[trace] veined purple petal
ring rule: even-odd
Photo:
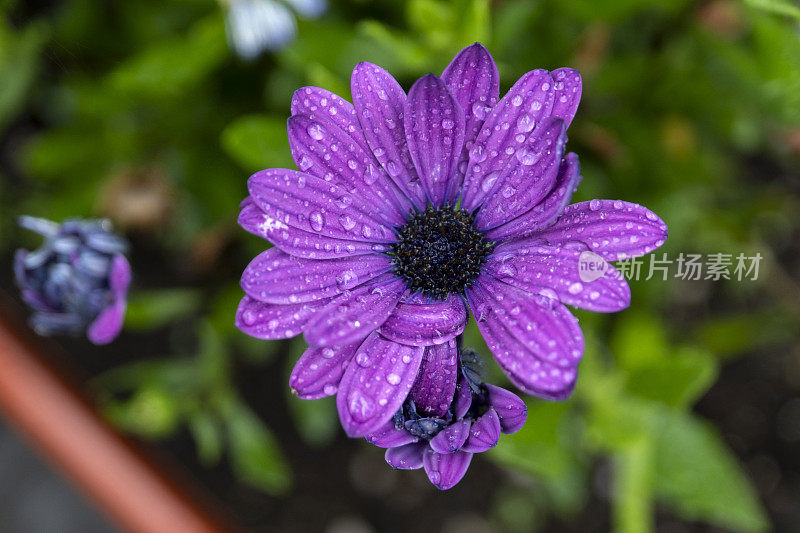
[[[498,443],[501,432],[501,425],[499,417],[494,408],[491,407],[471,425],[468,438],[461,450],[473,453],[479,453],[484,452],[494,447]]]
[[[286,169],[268,169],[252,175],[248,182],[248,188],[251,196],[260,209],[272,218],[288,226],[334,238],[375,243],[390,243],[396,239],[392,227],[384,222],[378,213],[379,207],[368,204],[362,200],[359,194],[354,194],[345,188],[308,174]]]
[[[461,451],[450,454],[441,454],[436,452],[431,449],[427,449],[423,456],[423,465],[431,483],[441,490],[446,490],[451,488],[457,484],[464,476],[468,468],[472,458],[472,453]]]
[[[325,260],[315,260],[293,257],[274,247],[260,254],[245,268],[241,280],[241,286],[248,295],[260,301],[277,304],[291,304],[309,302],[338,295],[343,292],[357,287],[388,271],[391,266],[387,257],[380,254],[375,254],[345,258]]]
[[[363,339],[382,325],[395,308],[406,284],[392,274],[384,274],[373,281],[347,291],[333,300],[326,306],[318,311],[314,318],[306,325],[305,337],[310,346],[327,346],[353,342]]]
[[[323,299],[311,302],[292,304],[276,304],[261,302],[246,294],[241,301],[236,314],[235,323],[236,327],[245,333],[256,338],[271,340],[289,338],[301,333],[304,327],[317,311],[328,303],[330,299]]]
[[[471,421],[462,419],[453,423],[441,431],[430,440],[431,449],[441,454],[449,454],[454,453],[459,450],[467,439],[470,433]]]
[[[592,262],[594,267],[599,262],[604,270],[597,270],[597,278],[585,276],[586,281],[581,279],[580,269],[583,256],[581,251],[564,247],[536,245],[527,245],[526,240],[512,241],[497,246],[484,267],[486,272],[508,284],[516,286],[531,294],[539,294],[551,297],[556,296],[558,300],[565,304],[598,312],[612,312],[624,309],[630,305],[631,293],[626,281],[613,266],[595,256]]]
[[[417,411],[422,416],[429,416],[444,417],[454,397],[458,372],[458,351],[455,339],[446,343],[425,348],[419,373],[410,393],[410,398],[414,400]]]
[[[482,204],[509,162],[526,143],[540,122],[551,115],[554,98],[553,80],[546,70],[538,69],[523,75],[490,112],[470,151],[470,159],[464,182],[462,208],[473,211]]]
[[[472,400],[472,393],[467,379],[462,374],[458,379],[453,408],[454,412],[454,416],[456,419],[463,418],[471,406]]]
[[[565,67],[554,70],[550,73],[554,81],[554,92],[555,94],[552,115],[562,118],[565,122],[567,127],[571,124],[578,107],[580,101],[582,89],[582,82],[580,74],[577,70]]]
[[[515,156],[507,164],[505,169],[499,173],[498,177],[476,217],[475,224],[477,228],[484,230],[498,226],[528,211],[546,197],[556,181],[566,142],[565,126],[563,120],[557,117],[550,117],[543,120],[526,142],[516,148]]]
[[[464,141],[465,118],[463,110],[442,80],[433,74],[428,74],[417,81],[411,88],[406,102],[404,126],[409,151],[428,198],[434,206],[441,206],[446,198],[449,182],[456,172]]]
[[[365,439],[373,445],[384,448],[394,448],[418,441],[419,439],[408,432],[404,429],[399,429],[395,426],[394,421],[390,419],[389,421],[372,433],[365,436]]]
[[[297,115],[324,116],[328,117],[343,130],[356,136],[356,129],[360,129],[356,115],[354,106],[349,102],[336,94],[324,89],[316,87],[304,87],[294,92],[291,104],[291,115]]]
[[[341,378],[361,343],[350,344],[324,348],[310,347],[304,352],[296,364],[290,376],[289,383],[293,393],[303,399],[318,399],[336,394]]]
[[[486,234],[487,239],[497,241],[508,238],[519,237],[532,234],[548,226],[557,219],[571,199],[581,179],[578,157],[575,153],[569,153],[562,160],[555,183],[549,194],[534,207],[516,218],[496,228],[489,230]]]
[[[511,434],[522,428],[526,420],[527,414],[527,406],[518,396],[507,390],[490,384],[485,384],[488,392],[488,400],[493,409],[497,412],[502,433]]]
[[[488,50],[478,42],[463,49],[453,60],[443,72],[442,79],[450,90],[460,105],[465,115],[465,141],[454,176],[450,182],[446,199],[451,205],[455,203],[460,193],[469,158],[469,152],[488,114],[496,104],[499,97],[499,73],[496,65]]]
[[[616,200],[591,200],[570,205],[565,208],[563,214],[553,225],[535,235],[537,239],[544,239],[552,245],[561,245],[572,242],[584,243],[592,251],[600,255],[607,261],[615,261],[640,256],[651,252],[662,245],[667,237],[667,226],[656,214],[640,205]]]
[[[406,398],[415,379],[422,357],[423,348],[406,346],[386,340],[377,333],[373,333],[364,342],[357,351],[353,361],[349,364],[341,381],[337,398],[337,406],[343,427],[349,436],[358,437],[371,433],[389,421],[402,405]]]
[[[410,198],[417,208],[425,208],[425,194],[410,155],[405,135],[404,118],[406,95],[400,85],[387,71],[376,65],[366,62],[357,64],[352,73],[351,88],[355,108],[367,143],[373,154],[399,188]]]
[[[361,135],[360,128],[353,133],[343,130],[327,116],[318,115],[313,118],[308,115],[294,115],[287,121],[287,129],[292,155],[300,170],[343,188],[358,196],[365,204],[374,206],[376,215],[389,224],[395,226],[404,223],[404,215],[412,206],[405,197],[399,192],[369,151]]]
[[[396,469],[413,470],[418,469],[423,467],[423,454],[428,448],[427,442],[420,442],[387,449],[385,453],[385,459],[388,464]]]
[[[363,241],[343,240],[293,228],[271,217],[262,211],[254,202],[250,201],[242,206],[238,221],[241,227],[247,231],[268,240],[278,248],[290,255],[308,259],[329,259],[354,256],[373,253],[378,245]]]
[[[583,338],[576,320],[563,305],[555,300],[541,296],[532,297],[518,289],[483,276],[466,293],[476,319],[479,329],[498,363],[514,384],[527,393],[550,399],[564,399],[572,393],[577,375],[576,368],[583,351]]]
[[[426,346],[445,343],[463,332],[468,318],[466,305],[462,297],[457,295],[449,295],[446,300],[430,301],[422,296],[414,296],[405,301],[401,301],[381,328],[382,335],[391,340],[409,345]]]

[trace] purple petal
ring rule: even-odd
[[[468,468],[472,458],[472,453],[461,451],[450,454],[442,454],[435,452],[428,448],[423,456],[423,465],[431,483],[441,490],[446,490],[451,488],[457,484],[464,476]]]
[[[422,357],[422,348],[403,345],[385,339],[373,332],[364,342],[358,350],[353,360],[348,366],[340,383],[337,399],[337,406],[343,427],[349,436],[358,437],[371,433],[391,419],[403,404],[415,379]]]
[[[554,81],[554,103],[552,111],[552,115],[562,118],[565,122],[567,127],[571,124],[580,101],[582,89],[582,81],[579,71],[569,68],[559,68],[550,73]]]
[[[290,227],[264,213],[253,201],[242,206],[238,221],[241,227],[251,233],[268,240],[278,248],[290,255],[310,259],[328,259],[373,253],[378,245],[367,242],[338,239]]]
[[[428,447],[427,443],[414,443],[398,447],[387,449],[385,453],[385,459],[388,464],[394,468],[398,469],[413,470],[418,469],[423,467],[423,456]]]
[[[249,193],[260,209],[274,220],[284,225],[334,238],[375,243],[390,243],[396,239],[392,227],[384,222],[378,213],[379,207],[362,201],[360,194],[351,194],[348,189],[328,182],[314,176],[287,169],[268,169],[252,175],[248,182]]]
[[[460,420],[455,422],[441,431],[430,440],[430,446],[436,452],[443,454],[450,454],[460,450],[470,433],[471,422],[467,420]]]
[[[488,395],[488,400],[493,409],[497,412],[502,432],[506,434],[514,433],[523,427],[527,416],[527,406],[518,396],[507,390],[490,384],[486,384]]]
[[[410,299],[398,304],[393,313],[381,328],[381,332],[386,338],[405,344],[420,346],[427,346],[444,343],[461,334],[465,328],[468,317],[466,304],[460,295],[449,295],[445,301],[438,300],[432,301],[420,296],[415,296]]]
[[[563,305],[555,300],[541,296],[533,297],[513,287],[483,276],[476,284],[467,291],[467,296],[476,318],[479,329],[498,363],[514,384],[527,393],[549,399],[564,399],[572,393],[577,376],[576,368],[583,351],[583,338],[576,320]]]
[[[484,452],[494,447],[498,443],[501,432],[501,425],[499,417],[494,408],[490,407],[484,414],[473,423],[470,429],[468,438],[462,449],[467,452],[476,453]]]
[[[245,268],[241,280],[241,286],[248,295],[260,301],[277,304],[291,304],[309,302],[338,295],[342,292],[355,288],[371,280],[390,269],[391,265],[387,257],[380,254],[375,254],[345,258],[325,260],[311,260],[290,256],[276,248],[272,248],[260,254]]]
[[[433,74],[428,74],[416,82],[411,88],[406,102],[404,127],[409,151],[428,198],[434,206],[438,206],[444,204],[450,180],[455,174],[463,146],[465,121],[464,112],[443,81]]]
[[[116,299],[125,298],[132,276],[131,268],[127,259],[122,254],[117,254],[113,256],[109,273],[109,286]]]
[[[352,359],[360,343],[321,348],[310,347],[305,351],[297,362],[290,376],[289,383],[293,393],[303,399],[317,399],[331,396],[337,392],[339,383],[348,364]]]
[[[472,402],[472,392],[467,380],[462,374],[459,378],[454,403],[454,417],[457,419],[463,418],[471,406]]]
[[[556,117],[550,117],[541,122],[535,133],[521,146],[517,146],[515,155],[500,173],[476,217],[475,224],[479,229],[484,230],[499,226],[528,211],[546,197],[556,181],[566,142],[564,121]]]
[[[126,308],[126,295],[131,279],[131,268],[126,258],[122,254],[118,254],[113,257],[109,273],[109,286],[115,298],[113,303],[104,309],[100,313],[90,325],[87,330],[87,338],[93,343],[99,345],[108,344],[118,336],[122,329]]]
[[[564,304],[599,312],[615,312],[630,306],[631,293],[627,282],[614,267],[598,256],[588,258],[580,250],[542,245],[527,245],[527,240],[517,241],[513,240],[498,246],[484,267],[485,271],[506,283],[522,289],[529,293],[555,297]],[[579,266],[591,258],[592,266],[597,266],[599,270],[591,271],[591,278],[584,273],[582,278]],[[595,271],[599,277],[595,278]]]
[[[470,159],[464,182],[462,206],[468,210],[473,211],[484,202],[488,194],[493,188],[500,174],[516,154],[527,142],[539,123],[550,116],[554,100],[553,81],[547,71],[540,69],[524,74],[490,112],[470,151]]]
[[[478,42],[465,48],[455,57],[442,74],[442,79],[455,97],[465,114],[465,142],[459,160],[455,175],[451,180],[446,200],[454,204],[460,193],[469,158],[469,152],[489,112],[496,104],[499,97],[499,75],[497,67],[488,50]]]
[[[561,217],[550,227],[538,233],[536,237],[555,245],[559,245],[570,242],[581,242],[588,246],[590,250],[600,255],[607,261],[615,261],[640,256],[651,252],[662,245],[667,237],[667,226],[656,214],[640,205],[621,201],[603,200],[591,200],[570,205],[565,208]]]
[[[487,239],[497,241],[512,237],[518,237],[532,234],[550,225],[561,214],[571,198],[581,180],[580,169],[577,155],[569,152],[562,161],[555,182],[549,194],[534,207],[516,218],[496,228],[489,230],[486,234]]]
[[[345,292],[320,310],[306,326],[305,337],[310,346],[327,346],[353,342],[363,339],[382,325],[395,308],[405,287],[405,282],[397,278],[392,274],[385,274],[371,282]]]
[[[444,417],[448,410],[454,396],[458,371],[457,359],[459,354],[456,341],[454,339],[444,344],[426,347],[419,373],[410,393],[410,398],[414,400],[417,411],[424,416]]]
[[[418,441],[418,438],[412,435],[404,429],[399,429],[395,426],[394,421],[390,419],[388,422],[372,433],[365,436],[365,439],[373,445],[384,448],[394,448]]]
[[[124,299],[119,299],[110,306],[104,309],[90,325],[87,330],[87,338],[93,343],[97,345],[102,345],[110,343],[118,336],[121,331],[125,316],[126,304]]]
[[[405,135],[404,122],[404,112],[406,101],[406,94],[398,83],[387,71],[376,65],[368,63],[359,63],[353,70],[351,80],[351,90],[357,115],[366,140],[373,154],[396,184],[414,203],[419,208],[425,208],[425,197],[423,189],[410,155]]]
[[[352,104],[334,93],[318,87],[304,87],[294,92],[291,104],[291,115],[327,116],[344,131],[355,132],[356,128],[360,129],[356,115],[355,109]]]
[[[257,338],[271,340],[289,338],[301,333],[304,327],[319,309],[327,304],[331,300],[325,299],[303,303],[282,305],[262,302],[246,294],[241,301],[236,314],[235,325],[238,329],[251,336]]]
[[[292,155],[300,170],[351,191],[358,190],[358,195],[365,203],[376,207],[375,213],[390,225],[401,225],[404,221],[404,215],[412,206],[405,197],[399,192],[369,151],[361,135],[360,128],[352,133],[343,130],[329,118],[324,116],[295,115],[288,120],[287,129]]]

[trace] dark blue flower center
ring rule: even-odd
[[[475,281],[494,244],[486,240],[474,225],[474,215],[464,210],[449,206],[437,207],[430,206],[424,211],[412,213],[405,224],[398,228],[398,237],[388,255],[392,257],[395,273],[406,281],[410,290],[415,293],[419,292],[436,299],[445,299],[450,293],[461,293]]]

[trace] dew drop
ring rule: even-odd
[[[313,124],[307,127],[307,131],[310,137],[316,140],[322,140],[324,137],[324,132],[322,128],[319,124]]]
[[[314,231],[321,231],[324,226],[324,218],[321,212],[315,211],[310,214],[309,219],[309,223],[311,227]]]

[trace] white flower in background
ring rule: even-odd
[[[327,8],[327,0],[286,0],[286,2],[292,6],[302,17],[311,18],[315,18],[321,16]]]
[[[265,51],[277,51],[293,41],[297,33],[297,25],[294,13],[284,4],[274,0],[228,0],[226,4],[228,9],[226,26],[229,43],[242,59],[253,60]],[[285,0],[301,16],[311,18],[321,15],[327,7],[327,0]]]

